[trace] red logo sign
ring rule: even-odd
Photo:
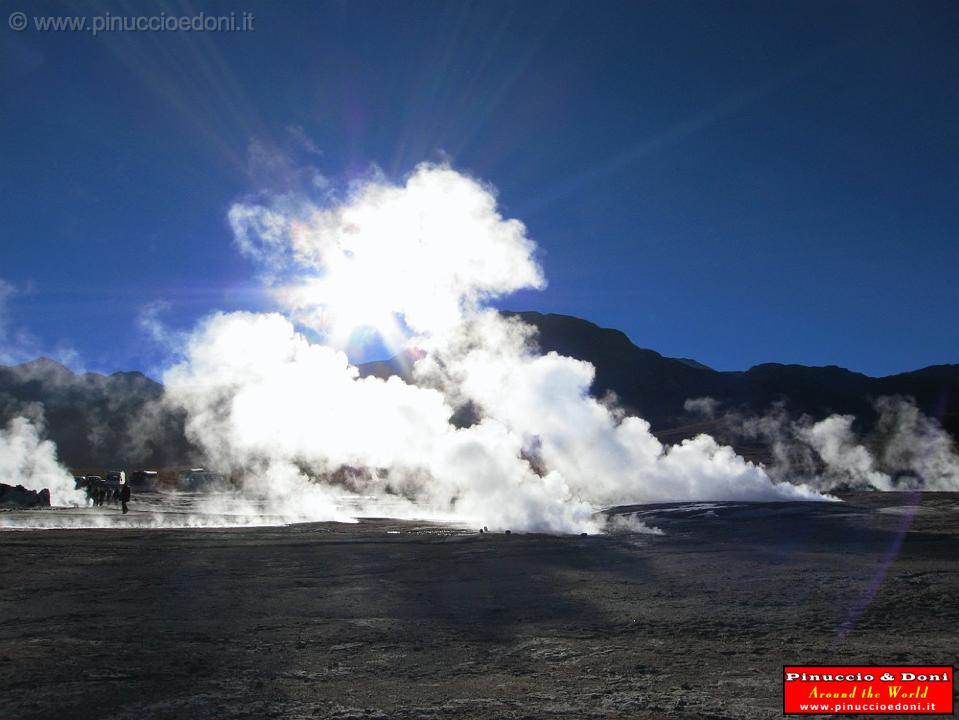
[[[954,668],[950,666],[903,666],[899,665],[839,666],[784,666],[783,689],[783,714],[825,714],[902,715],[911,714],[950,715],[954,710]]]

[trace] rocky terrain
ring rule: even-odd
[[[45,507],[50,507],[50,495],[49,490],[45,489],[37,491],[28,489],[21,485],[12,486],[0,482],[0,507],[22,508]]]
[[[954,663],[959,639],[959,496],[952,494],[863,493],[847,496],[844,503],[707,503],[621,508],[664,533],[581,537],[481,534],[474,529],[389,520],[240,529],[146,530],[133,527],[147,497],[108,530],[0,531],[0,615],[0,717],[22,720],[54,718],[355,718],[606,718],[699,720],[775,718],[781,715],[781,671],[783,663]],[[22,511],[53,515],[71,510]]]

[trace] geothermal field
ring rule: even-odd
[[[143,321],[168,352],[161,385],[136,374],[78,375],[48,360],[3,369],[6,426],[0,429],[0,475],[8,501],[0,516],[0,687],[0,718],[503,718],[760,719],[780,714],[783,664],[951,664],[959,636],[959,454],[927,398],[948,397],[950,366],[874,382],[855,399],[870,417],[834,410],[847,400],[834,392],[809,412],[793,412],[787,401],[811,403],[810,382],[785,400],[753,375],[724,374],[652,353],[669,380],[635,393],[649,372],[627,358],[651,356],[620,335],[574,319],[497,312],[490,299],[546,284],[524,224],[501,215],[490,187],[445,165],[422,164],[399,185],[375,175],[322,203],[269,195],[233,205],[228,215],[238,248],[258,264],[271,312],[213,312],[188,331],[168,328],[156,312]],[[125,488],[124,472],[70,472],[55,439],[71,457],[144,468],[145,457],[204,463],[194,471],[211,482],[188,492],[181,478],[135,489],[126,513],[114,501],[92,503],[90,488]],[[344,350],[361,330],[376,334],[393,359],[359,367]],[[669,438],[635,410],[654,397],[685,424]],[[566,333],[547,350],[544,326],[561,321]],[[562,337],[589,337],[574,357]],[[608,361],[582,359],[597,348],[611,348]],[[610,372],[627,380],[600,391]],[[820,384],[837,373],[813,369]]]
[[[946,0],[629,0],[317,0],[279,3],[260,0],[21,0],[0,16],[0,355],[0,720],[771,720],[807,701],[865,700],[823,667],[871,665],[889,718],[941,708],[959,651],[959,171],[959,2]],[[921,678],[895,678],[905,665],[922,666]]]
[[[498,301],[547,287],[541,252],[525,224],[502,209],[495,188],[445,161],[420,163],[400,178],[373,167],[336,181],[311,168],[236,198],[224,213],[233,244],[255,278],[232,292],[192,293],[171,280],[138,310],[137,325],[149,342],[150,372],[87,373],[37,355],[0,366],[0,719],[260,718],[758,720],[781,714],[784,664],[953,664],[959,641],[959,451],[959,366],[939,365],[877,378],[836,367],[766,364],[728,372],[633,345],[626,335],[570,316],[503,310]],[[171,316],[172,302],[204,297],[203,313]],[[730,325],[730,346],[745,333]]]
[[[44,524],[61,529],[0,532],[0,568],[6,581],[0,591],[0,718],[490,718],[766,719],[781,716],[783,663],[954,663],[959,622],[958,493],[862,492],[844,495],[841,502],[713,502],[640,505],[613,510],[613,518],[629,518],[605,534],[583,536],[490,532],[462,524],[367,518],[354,523],[307,523],[283,526],[162,528],[163,524],[240,524],[241,518],[201,513],[198,496],[136,496],[126,517],[114,509],[99,514],[104,529],[82,529],[87,508],[8,512],[0,516],[7,528]],[[636,532],[637,520],[661,532]]]
[[[892,718],[941,709],[959,661],[959,171],[959,3],[954,0],[629,0],[320,0],[279,3],[260,0],[21,0],[0,16],[0,369],[0,720],[768,720],[823,711],[789,702],[865,700],[868,687],[823,668],[869,665]]]

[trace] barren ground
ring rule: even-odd
[[[0,532],[0,718],[389,718],[781,718],[781,666],[785,663],[901,663],[955,664],[959,635],[959,495],[875,493],[850,496],[844,504],[775,504],[643,507],[647,521],[667,534],[583,538],[488,534],[393,520],[229,530],[57,530]]]

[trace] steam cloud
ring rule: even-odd
[[[933,419],[923,414],[911,399],[899,397],[882,397],[876,403],[879,414],[878,431],[885,441],[882,457],[882,465],[898,476],[896,486],[901,489],[921,488],[942,491],[959,491],[959,453],[950,435]]]
[[[766,469],[772,478],[801,482],[825,492],[845,487],[902,490],[959,491],[959,453],[950,435],[933,419],[921,412],[912,398],[896,397],[879,397],[874,403],[878,416],[874,433],[867,439],[859,436],[853,429],[855,418],[850,415],[831,415],[817,422],[807,417],[792,419],[781,404],[775,406],[763,416],[748,417],[730,411],[721,417],[723,423],[738,439],[763,441],[771,450],[774,462]],[[713,418],[720,403],[710,397],[686,401],[685,410]]]
[[[856,434],[852,415],[792,419],[781,405],[759,418],[719,412],[721,403],[709,397],[687,399],[684,410],[720,421],[736,439],[761,439],[774,454],[769,468],[748,462],[707,434],[667,447],[654,437],[646,420],[628,415],[609,398],[597,400],[588,395],[595,371],[589,363],[537,349],[534,328],[488,308],[488,301],[520,289],[544,287],[545,281],[523,223],[500,216],[493,189],[446,166],[423,164],[398,186],[373,173],[338,197],[325,182],[321,201],[291,194],[265,196],[233,206],[228,216],[240,251],[258,262],[264,280],[281,313],[214,313],[189,333],[171,331],[161,322],[164,304],[144,307],[140,325],[180,360],[164,372],[165,398],[153,398],[132,379],[125,394],[137,398],[136,431],[124,430],[123,446],[137,456],[150,454],[154,437],[163,436],[185,415],[187,434],[211,466],[241,479],[241,493],[209,497],[198,515],[192,506],[183,515],[189,524],[250,523],[308,520],[348,521],[367,513],[445,518],[512,530],[657,532],[634,517],[606,520],[595,511],[608,506],[660,501],[828,499],[822,493],[848,486],[899,489],[959,490],[959,457],[951,437],[908,398],[879,398],[876,431],[866,440]],[[83,504],[84,497],[57,459],[55,446],[43,438],[43,407],[23,403],[0,434],[0,480],[50,488],[54,505]],[[408,364],[404,377],[362,377],[342,350],[372,329]],[[141,520],[150,525],[184,521],[155,515]],[[41,364],[20,370],[55,375],[57,369]],[[0,305],[14,290],[0,281]],[[95,446],[102,439],[92,429],[87,440]],[[345,510],[344,492],[354,494]],[[363,498],[380,498],[365,508]]]
[[[588,396],[594,370],[590,364],[554,353],[538,354],[532,328],[487,308],[487,301],[519,289],[544,287],[545,281],[523,223],[500,216],[492,189],[446,166],[423,164],[399,186],[375,176],[320,204],[288,194],[235,205],[228,214],[240,251],[258,261],[282,314],[229,313],[210,316],[187,338],[180,362],[164,373],[168,401],[187,413],[187,433],[216,467],[243,478],[244,492],[274,502],[273,511],[317,519],[340,519],[332,478],[366,494],[406,498],[412,512],[449,515],[491,527],[562,532],[601,530],[603,522],[594,511],[608,505],[655,501],[823,499],[813,488],[772,480],[764,471],[705,434],[667,448],[651,434],[648,423]],[[399,379],[362,378],[340,349],[361,328],[372,328],[413,363],[414,385]],[[310,341],[307,331],[323,338],[321,343]]]
[[[684,409],[687,413],[696,414],[711,419],[715,417],[718,408],[720,404],[718,400],[709,397],[688,398],[684,403]]]
[[[27,417],[19,416],[9,421],[5,428],[0,428],[0,482],[11,485],[21,484],[28,488],[49,488],[52,505],[80,505],[84,503],[83,493],[76,490],[72,475],[60,465],[57,459],[56,447],[50,440],[41,440],[41,428]]]

